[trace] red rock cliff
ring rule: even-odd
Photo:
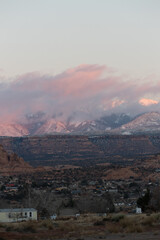
[[[10,154],[7,153],[4,149],[2,145],[0,145],[0,174],[2,175],[19,174],[29,173],[33,171],[33,168],[27,163],[23,160],[23,158],[18,157],[18,155],[14,153]]]

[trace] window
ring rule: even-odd
[[[32,217],[32,212],[31,213],[30,211],[29,216]]]
[[[25,217],[27,217],[27,212],[25,212]]]

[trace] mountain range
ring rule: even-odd
[[[42,135],[67,134],[80,134],[84,135],[97,134],[116,134],[125,135],[138,134],[155,133],[160,132],[160,112],[148,112],[150,113],[145,113],[135,117],[131,117],[131,116],[123,113],[121,114],[113,114],[106,116],[101,117],[95,120],[77,121],[66,121],[68,122],[59,121],[54,118],[45,119],[42,120],[41,116],[37,116],[32,115],[32,117],[28,117],[23,123],[16,122],[12,123],[0,123],[0,136],[10,136],[14,137]]]

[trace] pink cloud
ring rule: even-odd
[[[125,102],[124,100],[116,99],[112,101],[112,108],[118,107],[119,106]]]
[[[101,115],[106,114],[110,111],[127,111],[132,107],[136,112],[138,108],[142,108],[148,106],[148,108],[153,105],[158,107],[158,101],[148,99],[143,97],[147,94],[154,96],[159,93],[160,81],[154,84],[149,79],[145,82],[138,79],[132,80],[124,75],[121,75],[107,67],[94,64],[96,65],[81,65],[75,68],[69,69],[58,75],[53,76],[36,72],[29,73],[16,77],[12,83],[1,85],[0,92],[0,105],[1,119],[5,119],[15,121],[26,114],[38,112],[38,111],[46,113],[47,116],[53,116],[60,117],[67,120],[69,117],[77,114],[81,117],[83,116],[90,118],[94,118],[101,114]]]
[[[149,106],[154,104],[158,104],[160,102],[152,99],[143,98],[139,100],[139,104],[143,105],[144,106]]]

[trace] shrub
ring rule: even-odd
[[[41,222],[41,226],[42,226],[48,229],[49,230],[53,230],[54,226],[52,221],[49,219],[47,219]]]
[[[121,229],[119,225],[112,224],[114,225],[109,225],[107,228],[110,233],[117,233],[121,232]]]
[[[134,224],[133,225],[129,225],[126,230],[127,233],[135,233],[135,232],[139,233],[143,232],[143,228],[141,224],[138,225]]]
[[[108,217],[103,218],[104,223],[106,221],[111,221],[112,220],[110,216]]]
[[[131,217],[126,217],[122,219],[121,219],[119,223],[122,228],[125,232],[131,233],[138,232],[142,232],[143,230],[143,228],[140,222],[140,218],[137,216],[129,216]]]
[[[34,223],[35,222],[30,221],[25,223],[22,225],[21,231],[28,232],[30,232],[35,233],[36,231],[36,227]]]
[[[0,228],[4,228],[4,224],[0,223]]]
[[[119,215],[115,215],[112,217],[112,221],[117,222],[119,222],[122,218],[123,220],[125,216],[122,214],[117,214]]]
[[[6,229],[7,232],[13,231],[15,229],[11,226],[7,226]]]
[[[143,225],[152,226],[156,219],[152,216],[146,216],[143,220],[143,222],[142,220]]]
[[[156,222],[160,222],[160,214],[153,214],[153,216]]]
[[[94,224],[94,226],[105,226],[105,222],[103,221],[96,221]]]

